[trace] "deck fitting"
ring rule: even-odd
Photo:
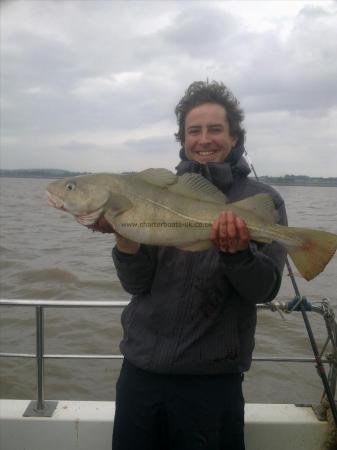
[[[52,417],[53,414],[57,406],[58,402],[56,401],[44,401],[44,408],[42,409],[38,409],[37,406],[37,400],[36,402],[35,400],[30,402],[23,415],[23,417]]]

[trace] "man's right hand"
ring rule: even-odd
[[[134,254],[138,252],[140,247],[140,244],[125,238],[115,231],[112,225],[106,220],[104,216],[101,216],[96,223],[88,227],[94,231],[105,233],[114,233],[115,235],[117,248],[122,252],[130,254]]]
[[[105,219],[104,215],[102,215],[95,223],[87,227],[90,229],[94,231],[94,232],[109,233],[115,233],[115,231],[111,224]]]

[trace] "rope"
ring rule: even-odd
[[[299,311],[303,308],[307,311],[311,311],[312,309],[311,304],[307,299],[305,296],[301,296],[296,295],[291,301],[287,303],[288,310],[288,314],[294,311]]]

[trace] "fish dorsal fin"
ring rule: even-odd
[[[139,179],[153,185],[164,188],[169,186],[177,182],[177,177],[174,173],[167,169],[163,168],[149,168],[137,173],[132,175]]]
[[[195,173],[186,173],[177,177],[178,179],[176,183],[168,186],[168,191],[193,199],[215,203],[219,203],[222,204],[227,203],[227,197],[216,187],[212,183],[206,179],[202,175]]]
[[[161,168],[150,168],[131,175],[145,182],[162,188],[166,188],[171,192],[193,199],[222,204],[227,203],[227,199],[225,195],[209,181],[199,174],[195,173],[186,173],[180,176],[175,175],[175,174],[167,169]]]
[[[247,198],[243,200],[235,202],[235,207],[237,208],[246,210],[254,213],[255,216],[265,223],[271,224],[275,224],[278,219],[278,214],[275,208],[275,204],[271,195],[266,193],[261,193]]]

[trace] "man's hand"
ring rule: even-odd
[[[122,252],[130,254],[135,254],[139,251],[140,247],[140,244],[126,238],[117,233],[115,233],[116,239],[116,245],[118,249]]]
[[[94,230],[92,231],[97,231],[103,233],[115,233],[115,231],[111,224],[107,221],[103,215],[95,222],[95,223],[89,226],[88,227],[88,228]]]
[[[137,253],[140,247],[140,244],[125,238],[116,232],[112,225],[106,220],[104,216],[101,216],[96,223],[88,227],[94,231],[97,231],[103,233],[114,233],[116,240],[116,245],[119,250],[125,253],[133,254]]]
[[[231,211],[224,211],[219,214],[218,219],[213,223],[210,231],[209,238],[217,248],[222,251],[233,254],[239,251],[243,251],[248,247],[249,239],[249,234],[246,223],[243,219],[237,216]]]

